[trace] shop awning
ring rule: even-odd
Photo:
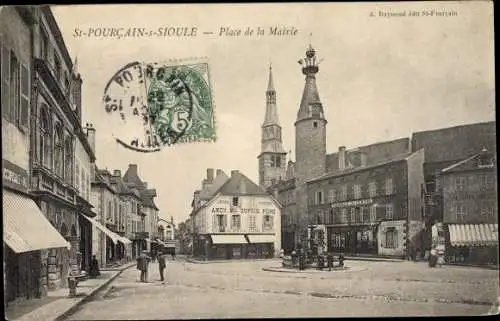
[[[250,243],[274,243],[275,239],[275,236],[273,235],[247,235]]]
[[[449,225],[450,241],[451,245],[456,247],[465,246],[489,246],[498,245],[498,224],[453,224]]]
[[[132,241],[125,237],[120,237],[120,239],[118,241],[124,244],[131,244],[132,242]]]
[[[3,189],[3,223],[4,233],[3,238],[5,243],[16,253],[20,253],[44,249],[65,247],[69,249],[71,246],[49,221],[44,215],[34,201],[26,196],[23,196]]]
[[[243,234],[239,234],[237,235],[210,235],[213,244],[246,244],[248,243],[245,238]]]
[[[83,217],[88,220],[91,224],[100,230],[110,238],[115,245],[119,241],[123,243],[125,242],[121,239],[125,239],[122,237],[110,230],[99,222],[94,219],[84,215],[80,215]]]

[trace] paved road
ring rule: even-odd
[[[364,316],[389,316],[478,315],[486,313],[499,295],[498,271],[450,266],[430,270],[425,263],[401,262],[378,262],[348,261],[347,265],[353,268],[349,271],[337,271],[294,274],[262,271],[263,267],[276,267],[280,265],[278,260],[203,264],[194,264],[178,260],[167,264],[168,284],[160,284],[157,264],[152,264],[148,283],[138,283],[138,273],[134,268],[127,270],[99,295],[71,316],[70,320],[143,319],[166,319],[248,317],[301,317]]]

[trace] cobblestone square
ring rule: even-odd
[[[198,264],[178,260],[167,262],[167,284],[162,284],[159,280],[158,264],[150,264],[149,283],[138,283],[139,273],[133,268],[127,270],[97,296],[69,318],[73,320],[220,318],[299,317],[380,316],[449,316],[486,314],[498,296],[498,272],[486,269],[452,266],[431,269],[423,262],[384,262],[348,261],[349,270],[302,273],[285,273],[264,271],[263,268],[278,267],[281,262],[276,260]]]

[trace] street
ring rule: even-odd
[[[280,260],[202,264],[192,264],[179,259],[167,263],[167,285],[159,281],[158,263],[150,264],[149,283],[138,283],[139,273],[134,267],[126,270],[106,288],[69,318],[71,320],[148,319],[222,318],[295,317],[378,316],[391,316],[478,315],[486,313],[497,296],[498,284],[497,271],[477,268],[447,266],[430,270],[425,263],[348,261],[346,265],[352,267],[352,271],[341,271],[301,273],[286,273],[263,271],[262,268],[279,267]]]

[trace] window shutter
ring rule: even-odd
[[[10,83],[9,79],[10,75],[10,53],[7,47],[2,44],[1,47],[1,98],[1,102],[2,116],[11,121],[12,116],[10,112]]]
[[[21,69],[20,94],[20,125],[27,128],[29,121],[29,113],[30,91],[30,74],[29,70],[25,64],[20,64]]]

